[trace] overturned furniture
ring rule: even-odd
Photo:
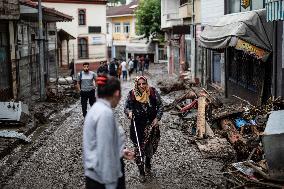
[[[9,101],[11,102],[0,102],[0,122],[14,122],[27,123],[29,116],[28,106],[22,102],[21,101],[17,102]]]
[[[262,140],[263,141],[265,156],[266,159],[268,164],[269,172],[270,177],[277,179],[284,179],[284,142],[283,144],[284,138],[284,110],[280,110],[278,111],[274,111],[270,114],[264,133]]]

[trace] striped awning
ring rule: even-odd
[[[267,21],[284,20],[284,0],[266,0],[266,3]]]

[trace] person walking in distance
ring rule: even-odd
[[[127,81],[127,68],[128,66],[125,60],[124,59],[121,63],[121,68],[123,77],[124,78],[122,79]]]
[[[109,70],[108,68],[109,72],[109,75],[115,77],[117,77],[117,72],[116,59],[113,59],[113,61],[111,61],[109,65]]]
[[[107,64],[107,62],[101,61],[100,64],[99,68],[97,70],[97,75],[107,75],[109,72]]]
[[[97,93],[98,99],[87,114],[84,124],[83,131],[83,159],[86,184],[86,189],[125,189],[124,163],[123,158],[130,160],[134,160],[134,152],[125,148],[125,137],[123,128],[117,125],[114,115],[113,109],[118,105],[121,97],[121,88],[120,81],[115,77],[109,77],[102,75],[97,77]]]
[[[132,56],[128,63],[129,71],[129,79],[131,79],[131,76],[134,70],[134,64]]]
[[[147,54],[146,57],[144,61],[145,63],[145,68],[148,72],[150,61],[149,56]]]
[[[77,90],[80,91],[81,101],[83,116],[85,117],[87,113],[87,107],[88,99],[91,107],[95,102],[96,101],[95,92],[95,83],[96,75],[93,71],[89,71],[89,63],[84,63],[83,66],[83,70],[78,73],[77,80]]]
[[[131,121],[130,130],[130,138],[136,148],[136,155],[141,150],[142,158],[137,155],[135,160],[139,170],[140,176],[140,181],[143,182],[145,181],[145,172],[150,173],[151,169],[151,160],[153,156],[157,149],[160,137],[160,132],[158,122],[161,118],[163,113],[163,108],[161,99],[159,94],[155,88],[148,86],[147,78],[143,76],[140,76],[135,79],[135,85],[134,89],[130,90],[127,97],[125,104],[124,112]],[[137,143],[136,132],[137,131],[138,141]]]
[[[138,64],[139,56],[137,56],[133,61],[135,73],[137,74],[138,70]]]
[[[121,78],[122,70],[121,60],[120,59],[117,63],[117,76],[119,80]]]

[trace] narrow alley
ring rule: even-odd
[[[0,188],[27,188],[31,189],[44,188],[84,188],[84,178],[82,160],[82,136],[83,120],[81,114],[81,109],[80,102],[78,101],[68,107],[64,108],[61,112],[53,114],[49,117],[50,123],[40,132],[36,130],[30,137],[32,138],[32,143],[19,145],[13,152],[2,159],[0,163],[1,176],[0,179]],[[196,145],[192,143],[193,136],[190,131],[176,128],[172,126],[177,117],[165,112],[160,124],[161,134],[161,139],[157,154],[154,155],[152,176],[147,176],[147,182],[142,184],[138,179],[138,169],[133,161],[126,161],[126,178],[127,188],[134,189],[142,189],[147,188],[151,189],[168,188],[220,188],[224,187],[224,182],[221,171],[223,167],[223,163],[221,159],[207,159],[203,158]],[[123,93],[122,99],[119,105],[115,110],[115,114],[119,124],[122,124],[128,137],[129,131],[129,122],[123,112],[123,106],[127,93],[132,87],[132,81],[122,82]],[[165,76],[166,69],[165,65],[155,65],[147,75],[152,86],[156,86],[157,81]],[[161,98],[166,102],[173,101],[168,94]],[[132,148],[129,138],[127,138],[127,146]]]

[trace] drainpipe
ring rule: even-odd
[[[195,81],[196,74],[196,70],[194,69],[196,69],[195,56],[195,32],[194,19],[195,15],[194,10],[194,0],[192,0],[192,11],[191,26],[192,30],[191,28],[191,35],[192,33],[191,38],[191,66],[192,80]]]
[[[272,55],[273,59],[273,63],[272,80],[272,96],[277,97],[277,43],[278,39],[277,34],[277,21],[273,21],[273,33],[275,33],[275,35],[273,35],[273,51],[272,49],[273,57]]]
[[[67,64],[69,69],[69,53],[70,55],[69,50],[69,40],[67,38]]]
[[[39,58],[40,76],[40,100],[43,101],[46,99],[45,89],[44,72],[44,49],[43,45],[44,40],[43,35],[43,30],[42,15],[42,11],[41,0],[38,0],[38,21],[39,29],[38,27],[39,39]]]

